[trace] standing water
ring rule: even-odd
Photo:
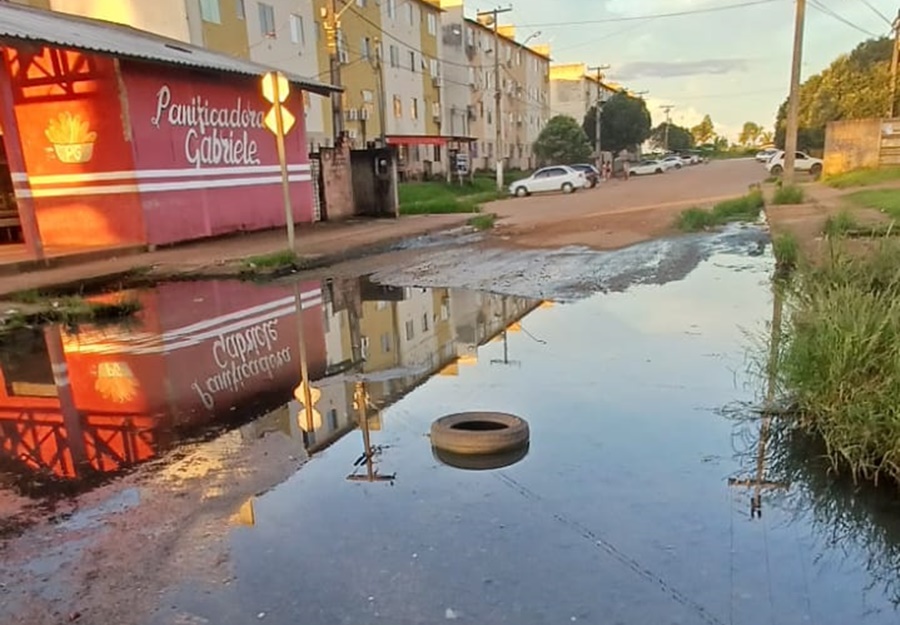
[[[205,472],[228,471],[210,463],[208,448],[227,440],[233,455],[254,455],[253,473],[286,458],[297,461],[285,474],[234,502],[226,497],[241,473],[228,474],[197,501],[225,502],[208,513],[206,530],[158,557],[160,587],[125,623],[896,624],[900,509],[890,495],[849,490],[817,467],[808,445],[768,433],[760,451],[759,422],[726,419],[721,408],[759,399],[760,386],[748,373],[749,336],[763,335],[772,312],[770,258],[720,251],[681,280],[563,304],[450,289],[393,289],[364,280],[261,286],[224,282],[164,285],[138,294],[145,306],[136,325],[81,329],[48,328],[20,337],[14,352],[4,348],[1,450],[9,492],[49,501],[63,492],[92,501],[54,526],[60,540],[93,540],[84,527],[104,528],[104,504],[116,501],[114,525],[140,512],[142,498],[190,449],[206,455]],[[456,411],[499,410],[528,419],[529,453],[501,470],[465,471],[435,459],[427,435],[433,419]],[[40,570],[53,584],[39,593],[27,590],[35,578],[18,572],[11,586],[33,599],[72,601],[81,591],[64,586],[65,567],[48,575],[46,563],[80,557],[54,543],[44,551],[18,550],[0,572]],[[144,555],[124,554],[120,602],[133,596]],[[10,599],[0,607],[3,623],[25,612],[24,600]],[[154,545],[147,527],[127,529]],[[296,398],[311,397],[315,410],[305,411]],[[302,385],[301,367],[310,379],[310,393]]]

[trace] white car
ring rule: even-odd
[[[644,160],[632,166],[631,165],[629,170],[632,175],[644,175],[661,174],[667,171],[668,167],[660,161],[652,160]]]
[[[795,170],[799,172],[805,172],[809,173],[815,177],[821,175],[823,168],[823,161],[799,151],[795,153]],[[771,157],[766,166],[768,172],[774,176],[780,176],[784,171],[784,151],[780,150]]]
[[[773,155],[774,155],[779,151],[774,148],[768,148],[763,150],[762,150],[755,155],[756,160],[762,163],[767,163]]]
[[[522,197],[535,193],[559,191],[566,193],[571,193],[579,189],[585,188],[588,183],[584,173],[567,166],[552,166],[539,169],[527,178],[513,182],[509,188],[511,194]]]
[[[683,158],[677,155],[672,154],[666,156],[662,158],[660,162],[667,166],[670,170],[671,168],[680,169],[687,164]]]

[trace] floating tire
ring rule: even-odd
[[[433,456],[441,463],[454,468],[473,471],[495,470],[511,466],[524,458],[528,453],[530,447],[527,443],[519,447],[501,453],[476,455],[468,454],[458,454],[432,447]]]
[[[466,412],[441,417],[431,425],[431,443],[434,448],[459,455],[482,455],[497,454],[520,448],[527,445],[529,441],[529,427],[525,420],[511,414],[496,412]]]

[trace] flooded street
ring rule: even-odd
[[[832,481],[805,442],[769,429],[740,406],[759,401],[765,390],[751,372],[751,351],[763,345],[772,316],[771,257],[758,230],[746,229],[623,250],[619,255],[560,253],[540,278],[503,265],[475,255],[482,272],[450,271],[449,251],[399,270],[381,267],[375,277],[258,285],[236,282],[169,283],[135,292],[144,307],[137,320],[121,326],[25,329],[9,338],[0,356],[0,581],[0,622],[34,625],[69,622],[139,625],[350,624],[507,623],[869,625],[897,623],[900,597],[900,506],[894,496]],[[522,416],[531,428],[529,452],[501,470],[472,471],[449,466],[435,457],[427,434],[434,418],[469,410],[496,410]],[[301,408],[303,373],[309,377],[313,412]]]

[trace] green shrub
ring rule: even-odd
[[[753,221],[757,219],[764,205],[764,198],[760,190],[754,190],[744,196],[721,202],[715,205],[712,210],[715,217],[719,223],[725,223],[731,221]]]
[[[835,215],[829,216],[824,225],[824,234],[831,237],[841,236],[850,231],[856,230],[859,226],[850,213],[845,209]]]
[[[296,254],[291,250],[287,249],[267,254],[250,257],[243,260],[244,266],[251,269],[273,269],[292,266],[296,263],[297,259]]]
[[[490,213],[478,215],[469,219],[468,224],[478,230],[488,230],[493,228],[495,224],[496,216],[497,215]]]
[[[794,205],[804,203],[805,194],[802,188],[794,185],[786,185],[776,189],[773,199],[773,203],[776,205]]]
[[[782,274],[791,272],[797,267],[799,260],[800,253],[799,242],[793,234],[789,233],[785,233],[776,237],[773,241],[773,253],[775,257],[777,270]]]
[[[677,228],[684,232],[696,232],[705,230],[717,225],[715,218],[711,212],[700,208],[688,208],[680,214],[676,222]]]

